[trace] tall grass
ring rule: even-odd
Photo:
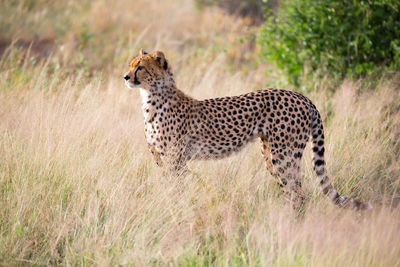
[[[189,1],[119,1],[112,5],[107,1],[97,0],[85,5],[76,5],[75,13],[62,9],[59,1],[50,6],[40,2],[24,14],[33,20],[48,8],[87,23],[87,31],[95,36],[86,46],[79,43],[81,26],[79,21],[63,34],[55,35],[52,56],[33,59],[28,52],[13,45],[2,55],[0,78],[0,265],[48,265],[173,265],[350,266],[400,266],[400,213],[398,209],[400,174],[400,93],[398,76],[383,77],[374,91],[366,90],[363,82],[346,82],[333,93],[321,85],[308,95],[323,113],[326,131],[327,169],[339,192],[373,203],[375,208],[370,214],[360,214],[337,209],[321,193],[312,170],[310,150],[306,153],[303,162],[303,180],[307,195],[306,206],[302,215],[296,214],[280,194],[273,178],[267,173],[257,142],[231,158],[217,161],[190,162],[190,173],[179,177],[167,175],[153,161],[145,143],[138,91],[125,89],[122,79],[127,63],[140,47],[164,50],[175,72],[179,88],[198,98],[237,94],[256,89],[273,82],[264,77],[262,65],[254,65],[254,52],[250,41],[243,41],[253,32],[239,21],[214,10],[197,11]],[[51,35],[58,22],[54,17],[37,26],[41,33]],[[5,36],[30,39],[23,25],[18,36],[13,36],[11,30],[2,32]],[[112,26],[97,20],[95,16],[109,16]],[[23,6],[10,6],[24,12]],[[96,46],[96,38],[102,41]]]

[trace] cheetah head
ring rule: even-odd
[[[131,60],[129,67],[129,71],[125,73],[124,77],[125,83],[128,88],[142,88],[149,91],[156,90],[163,87],[169,82],[173,82],[172,74],[169,68],[167,60],[165,58],[164,53],[160,51],[156,51],[152,54],[150,54],[141,49],[139,55]]]

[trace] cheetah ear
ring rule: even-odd
[[[160,67],[161,67],[165,70],[169,69],[168,68],[168,63],[163,52],[159,51],[155,51],[153,54],[153,56],[158,63]]]
[[[140,51],[139,55],[142,56],[148,54],[147,52],[142,49],[144,48],[141,48]]]

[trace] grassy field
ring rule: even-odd
[[[318,107],[324,119],[326,135],[326,158],[328,172],[339,192],[370,203],[375,207],[372,212],[363,214],[337,209],[321,194],[311,163],[311,152],[308,147],[303,160],[303,182],[306,194],[306,205],[301,213],[294,213],[267,171],[260,152],[260,144],[256,142],[237,155],[224,160],[191,162],[189,174],[179,177],[167,175],[153,162],[145,142],[139,92],[126,89],[122,78],[130,60],[142,46],[149,51],[159,49],[164,51],[175,73],[178,86],[190,95],[201,98],[238,94],[265,87],[282,86],[292,89],[277,73],[265,76],[266,65],[257,61],[258,47],[253,43],[258,29],[249,25],[250,21],[229,16],[215,9],[200,10],[190,1],[177,0],[155,1],[138,0],[105,1],[6,1],[0,4],[0,265],[95,265],[258,266],[400,266],[400,76],[396,73],[387,73],[375,79],[345,82],[333,90],[325,80],[311,81],[303,91]]]

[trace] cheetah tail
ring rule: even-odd
[[[348,197],[340,196],[336,190],[331,183],[329,178],[327,175],[325,167],[324,154],[325,150],[324,145],[324,138],[323,127],[320,115],[317,110],[314,113],[312,125],[312,142],[313,160],[314,170],[318,178],[323,194],[328,196],[330,200],[340,207],[353,209],[356,210],[367,210],[372,209],[371,204],[358,201]]]

